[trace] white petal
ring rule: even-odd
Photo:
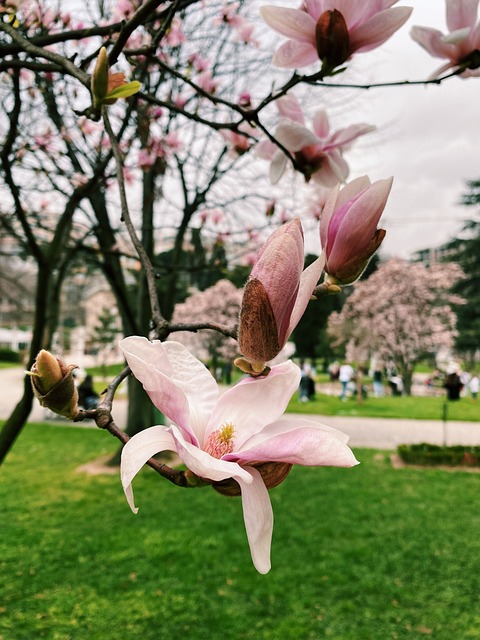
[[[138,509],[134,506],[133,493],[131,485],[133,479],[145,463],[154,455],[162,451],[176,451],[175,442],[167,427],[163,426],[154,426],[140,432],[131,438],[125,445],[122,450],[121,459],[121,481],[129,505],[133,512],[137,513]]]
[[[313,291],[321,276],[325,262],[325,255],[323,252],[320,257],[315,260],[311,265],[304,270],[301,276],[299,289],[294,308],[290,317],[290,324],[287,333],[286,340],[290,336],[303,315],[308,304]]]
[[[270,461],[283,462],[308,466],[325,466],[352,467],[359,463],[351,450],[347,445],[348,436],[337,430],[322,424],[304,418],[288,417],[279,420],[269,425],[260,433],[247,440],[241,449],[224,457],[238,460],[242,465],[254,461]]]
[[[273,529],[273,512],[268,492],[259,472],[255,468],[247,467],[248,471],[252,475],[253,482],[246,484],[243,480],[239,480],[242,496],[242,503],[246,530],[252,558],[255,568],[262,574],[268,573],[271,567],[270,558],[271,541]]]
[[[180,430],[172,425],[171,432],[175,441],[175,449],[178,453],[185,464],[193,473],[199,477],[217,482],[225,479],[232,478],[238,481],[242,480],[247,483],[251,482],[251,477],[248,472],[235,462],[215,458],[206,452],[185,440]]]
[[[312,17],[306,13],[297,9],[287,8],[272,6],[264,6],[260,8],[260,14],[264,21],[272,28],[286,37],[303,42],[307,42],[313,45],[315,42],[315,32],[316,24]]]
[[[206,437],[226,423],[232,423],[235,429],[235,449],[242,446],[243,442],[254,434],[259,432],[263,427],[279,418],[284,412],[291,397],[298,387],[300,380],[300,372],[299,367],[290,361],[279,365],[275,365],[266,377],[254,379],[246,378],[225,392],[220,398],[211,416],[206,433]]]
[[[218,386],[206,367],[198,360],[181,344],[174,342],[150,341],[143,337],[132,336],[121,341],[120,345],[135,377],[141,382],[155,406],[173,422],[180,426],[201,444],[206,423],[218,396]]]
[[[287,163],[287,158],[283,151],[278,150],[273,157],[270,166],[269,175],[271,183],[275,184],[279,181],[283,174],[285,170]]]
[[[285,119],[280,121],[275,134],[275,138],[285,147],[292,152],[300,151],[303,147],[319,144],[319,139],[315,134],[305,127],[301,125]]]

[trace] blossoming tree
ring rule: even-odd
[[[124,0],[107,13],[102,1],[88,26],[72,13],[64,13],[39,0],[9,0],[2,4],[0,53],[8,103],[1,158],[10,209],[9,232],[20,235],[43,268],[49,292],[55,288],[47,278],[63,250],[74,247],[74,227],[97,239],[93,246],[122,299],[121,312],[132,321],[122,347],[129,366],[111,383],[98,409],[79,411],[72,381],[72,368],[44,349],[50,346],[40,322],[33,344],[41,350],[29,373],[33,391],[43,405],[77,421],[90,417],[124,443],[121,468],[122,485],[133,510],[132,480],[145,463],[182,488],[209,486],[226,495],[240,495],[253,563],[262,574],[269,570],[273,518],[267,490],[284,481],[293,464],[350,467],[357,463],[342,433],[304,418],[288,418],[283,413],[300,380],[300,370],[292,361],[272,365],[310,302],[356,281],[383,240],[384,231],[377,227],[391,188],[391,178],[372,182],[365,176],[340,187],[350,174],[345,156],[358,137],[371,133],[372,124],[349,122],[332,133],[325,109],[315,110],[309,127],[294,91],[304,86],[316,91],[325,88],[328,77],[340,75],[355,58],[383,44],[410,16],[411,8],[396,5],[398,0],[307,0],[298,8],[263,6],[260,13],[267,25],[288,39],[274,53],[272,63],[285,70],[308,67],[309,74],[290,73],[270,90],[264,83],[266,59],[258,53],[254,24],[249,16],[257,11],[256,2],[202,2],[195,0]],[[222,208],[230,223],[222,232],[236,238],[254,237],[247,202],[256,210],[270,198],[270,193],[256,194],[260,167],[251,152],[257,146],[259,156],[270,161],[270,179],[281,181],[288,165],[306,181],[331,189],[319,206],[322,254],[305,270],[303,222],[296,216],[275,230],[260,249],[244,291],[238,325],[226,327],[214,317],[185,326],[171,321],[179,257],[197,214]],[[456,75],[476,75],[478,52],[477,1],[447,0],[450,39],[417,31],[416,38],[433,53],[449,58],[436,83]],[[181,330],[214,330],[237,340],[241,356],[235,362],[248,376],[222,396],[207,369],[172,335]],[[117,385],[132,372],[153,403],[167,417],[169,425],[149,427],[130,438],[114,424],[111,412]],[[124,293],[120,245],[127,236],[129,257],[138,256],[143,273],[138,285],[140,315],[136,317]],[[49,228],[33,204],[33,216],[24,202],[47,186],[61,198],[63,212]],[[172,266],[162,298],[158,297],[154,259],[157,242],[166,240],[173,226]],[[6,454],[31,403],[26,386],[21,415],[7,421]],[[164,450],[176,451],[188,470],[172,469],[150,457]],[[32,184],[28,163],[21,158],[33,156],[41,181]],[[250,87],[247,69],[261,70],[261,83]],[[45,131],[42,120],[31,117],[39,106],[52,123]],[[240,194],[235,191],[241,170],[250,177]],[[112,181],[116,188],[113,210],[105,193]],[[27,141],[20,136],[26,114],[30,116]],[[270,111],[276,105],[279,122],[273,123]],[[140,215],[136,215],[136,200],[141,200]]]
[[[461,298],[450,293],[452,287],[462,275],[461,269],[455,264],[435,264],[428,268],[420,263],[410,264],[401,260],[391,260],[382,264],[367,280],[356,283],[354,290],[339,313],[332,314],[329,319],[329,331],[338,343],[344,343],[349,350],[377,357],[384,362],[393,362],[403,380],[406,394],[410,394],[415,364],[423,357],[435,354],[441,348],[451,349],[454,345],[456,317],[451,305],[461,303]]]

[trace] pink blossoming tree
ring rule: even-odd
[[[411,264],[401,260],[391,260],[381,265],[366,281],[359,282],[339,313],[334,313],[329,319],[329,332],[337,344],[345,344],[349,350],[364,354],[365,360],[375,355],[384,362],[392,361],[403,379],[406,394],[410,394],[414,367],[419,360],[428,355],[435,355],[440,348],[452,349],[454,343],[456,318],[452,305],[462,301],[448,291],[462,275],[459,266],[452,264],[435,264],[428,268],[421,263]]]

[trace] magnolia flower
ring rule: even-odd
[[[241,123],[238,128],[238,132],[228,129],[221,130],[221,134],[234,153],[238,155],[242,155],[248,151],[256,139],[257,131],[254,127],[247,123]]]
[[[303,232],[300,220],[296,218],[274,231],[260,251],[244,290],[240,317],[238,337],[239,347],[244,359],[237,359],[236,364],[248,373],[261,374],[265,369],[267,362],[271,360],[281,351],[306,309],[314,288],[322,273],[324,262],[323,255],[304,270],[304,243]]]
[[[315,63],[318,59],[322,59],[324,71],[330,72],[337,66],[350,58],[354,53],[370,51],[382,44],[406,22],[412,10],[410,7],[389,8],[399,0],[305,0],[300,9],[271,6],[263,6],[260,10],[262,18],[273,29],[290,39],[274,53],[273,62],[276,66],[287,68],[299,68]]]
[[[477,23],[478,0],[446,0],[446,11],[447,25],[450,33],[444,36],[439,30],[427,27],[414,26],[411,30],[411,37],[434,57],[445,58],[449,61],[435,71],[432,77],[437,77],[449,69],[462,70],[459,75],[463,77],[480,76],[480,22]]]
[[[266,378],[243,380],[220,396],[217,384],[207,368],[182,345],[175,342],[149,342],[146,338],[133,336],[123,340],[120,345],[135,377],[141,382],[153,403],[173,423],[168,426],[155,426],[138,433],[129,440],[122,451],[121,476],[123,487],[130,507],[136,513],[131,484],[134,477],[150,457],[164,450],[177,452],[189,470],[187,474],[192,485],[211,484],[219,491],[232,495],[241,492],[245,525],[254,565],[261,574],[270,570],[270,549],[273,524],[273,515],[267,488],[275,486],[285,478],[293,463],[311,466],[331,465],[349,467],[358,463],[346,443],[349,438],[336,430],[301,418],[283,416],[284,411],[300,380],[300,369],[291,362],[277,365]]]
[[[363,123],[349,126],[332,133],[330,129],[327,115],[324,110],[319,110],[314,114],[313,123],[313,131],[305,127],[304,116],[300,105],[294,95],[288,95],[276,101],[281,118],[275,133],[275,137],[294,157],[298,167],[303,173],[307,181],[311,179],[318,184],[330,188],[341,182],[345,181],[349,173],[349,167],[342,155],[358,137],[375,130],[374,126]],[[287,155],[272,142],[264,140],[257,147],[257,155],[265,159],[271,159],[270,172],[270,180],[274,184],[280,179],[284,172],[287,164]]]
[[[320,235],[321,243],[326,255],[325,270],[333,284],[350,284],[360,276],[383,240],[386,231],[376,228],[385,207],[391,187],[393,179],[380,180],[372,184],[365,175],[349,183],[341,190],[337,188],[331,191],[323,210],[320,221]]]

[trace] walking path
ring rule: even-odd
[[[449,421],[445,424],[440,421],[371,418],[367,417],[325,416],[307,415],[306,418],[337,428],[350,436],[349,446],[382,449],[395,449],[400,444],[427,442],[434,444],[442,444],[445,439],[446,444],[480,445],[480,422],[457,422]],[[23,370],[19,368],[0,369],[0,419],[6,419],[22,395],[23,385]],[[126,425],[127,400],[119,400],[114,403],[113,416],[117,425],[122,428]],[[51,415],[47,417],[47,411],[35,400],[29,420],[33,422],[41,422],[46,419],[52,421]],[[75,424],[92,427],[92,422]],[[71,422],[59,420],[60,424],[72,424]]]

